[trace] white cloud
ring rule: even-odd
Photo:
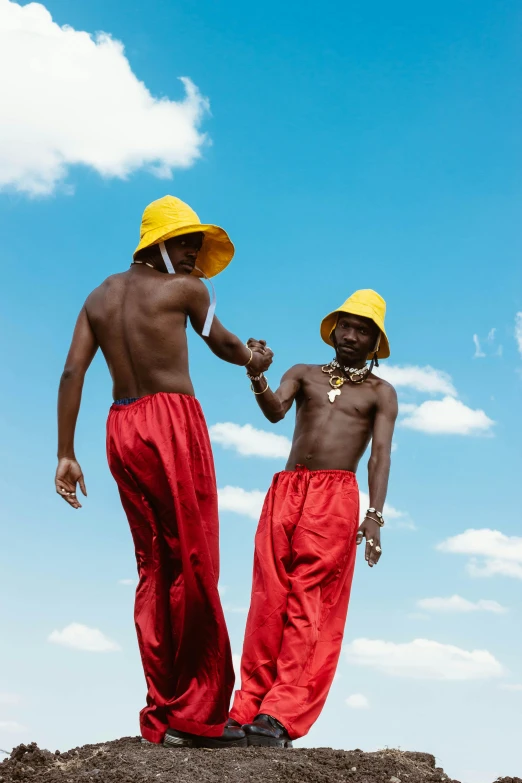
[[[133,586],[137,584],[137,580],[135,579],[120,579],[119,581],[118,579],[118,584],[125,586]]]
[[[397,643],[359,638],[344,647],[348,663],[374,668],[388,675],[417,679],[446,680],[450,681],[483,679],[502,676],[505,671],[502,666],[488,650],[474,650],[470,651],[451,645],[425,639],[416,639],[408,643]]]
[[[522,692],[522,684],[516,683],[518,684],[503,684],[499,686],[504,690],[512,691],[513,692]]]
[[[522,537],[507,536],[499,531],[485,528],[481,529],[468,529],[463,533],[449,538],[439,544],[436,548],[444,552],[468,555],[472,557],[467,567],[470,574],[476,577],[487,577],[497,575],[504,575],[516,578],[522,579]],[[483,558],[480,562],[475,558]]]
[[[290,451],[291,445],[290,440],[284,436],[255,428],[248,424],[242,426],[231,422],[224,422],[212,425],[209,430],[211,440],[227,449],[233,449],[243,456],[255,456],[267,458],[287,458]]]
[[[430,366],[421,367],[417,366],[403,366],[382,365],[374,372],[397,388],[402,387],[410,388],[419,392],[431,394],[441,394],[453,396],[457,396],[457,392],[452,382],[451,376],[446,372],[434,369]]]
[[[495,613],[500,614],[507,613],[508,609],[497,602],[493,600],[481,599],[475,602],[470,601],[458,595],[454,595],[447,598],[437,597],[421,599],[416,602],[418,607],[427,611],[447,613],[466,613],[480,611]]]
[[[522,311],[516,313],[515,320],[515,337],[520,354],[522,355]]]
[[[473,410],[459,400],[447,395],[441,400],[427,400],[413,410],[400,422],[402,426],[429,434],[448,434],[471,435],[488,433],[495,424],[481,409]]]
[[[14,693],[10,693],[0,692],[0,704],[5,705],[16,705],[20,703],[20,696]]]
[[[218,503],[220,511],[228,511],[247,516],[258,521],[262,509],[265,493],[258,490],[247,491],[242,488],[228,485],[218,489]]]
[[[476,559],[472,558],[466,568],[471,577],[484,578],[499,575],[508,576],[514,578],[522,579],[522,564],[507,560],[497,559],[491,559],[479,564]]]
[[[353,709],[367,709],[370,705],[369,701],[365,695],[361,694],[352,694],[344,701],[348,706]]]
[[[49,195],[66,177],[70,166],[80,164],[94,168],[102,176],[123,178],[141,168],[146,168],[157,177],[170,178],[174,167],[188,168],[200,157],[205,137],[197,131],[209,104],[187,77],[182,79],[186,95],[179,101],[153,97],[145,85],[133,72],[124,52],[123,44],[104,33],[94,35],[55,23],[44,5],[32,2],[22,6],[9,0],[0,0],[0,71],[5,77],[0,82],[0,188],[9,188],[33,195]]]
[[[416,410],[418,406],[416,404],[412,403],[407,403],[400,401],[399,404],[399,412],[401,415],[405,415],[411,413],[412,413]]]
[[[4,731],[7,733],[22,733],[28,730],[27,728],[16,721],[8,720],[6,721],[0,721],[0,731]]]
[[[121,649],[118,644],[106,637],[100,630],[77,623],[72,623],[61,631],[55,630],[49,635],[48,640],[50,642],[75,649],[93,652],[108,652],[117,651]]]
[[[474,358],[483,358],[487,355],[481,350],[480,342],[477,334],[473,334],[473,341],[475,345],[475,351]]]
[[[495,339],[496,331],[497,331],[496,328],[492,328],[489,332],[487,337],[487,341],[490,343],[493,343]]]
[[[393,527],[415,530],[416,526],[410,518],[407,512],[404,512],[399,510],[387,503],[385,503],[383,510],[383,515],[385,519],[386,527],[388,527],[389,520],[393,520]],[[360,522],[362,522],[369,506],[369,494],[363,491],[360,491]]]

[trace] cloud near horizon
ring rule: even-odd
[[[349,696],[345,701],[346,705],[353,709],[367,709],[371,706],[368,699],[364,694],[356,693]]]
[[[284,436],[254,428],[251,424],[240,425],[230,422],[222,422],[210,426],[209,430],[211,441],[220,445],[227,449],[232,449],[244,456],[256,456],[264,458],[287,458],[291,448],[291,441]]]
[[[38,2],[21,5],[10,0],[0,0],[0,71],[4,76],[0,82],[0,189],[11,189],[32,196],[49,196],[66,180],[70,167],[74,165],[88,166],[104,177],[125,178],[142,167],[159,178],[171,178],[173,169],[190,167],[200,156],[207,137],[199,133],[199,126],[210,105],[189,78],[181,77],[185,94],[179,101],[153,97],[145,85],[133,72],[121,42],[102,32],[94,35],[55,23],[46,7]]]
[[[345,646],[344,650],[348,663],[376,669],[387,675],[416,679],[440,680],[451,681],[485,679],[499,677],[504,674],[504,668],[488,650],[475,650],[469,651],[450,644],[443,644],[429,639],[416,639],[408,643],[398,643],[360,638]]]
[[[416,602],[418,607],[427,611],[443,613],[465,613],[481,611],[499,614],[504,614],[510,611],[495,600],[480,599],[475,602],[470,601],[458,595],[454,595],[448,598],[438,597],[420,599]]]
[[[55,644],[78,650],[93,652],[113,652],[121,650],[120,646],[115,642],[106,637],[100,630],[83,625],[79,623],[72,623],[60,631],[55,630],[48,636],[48,641]]]
[[[495,423],[489,418],[483,410],[470,408],[454,397],[447,396],[440,400],[428,400],[417,406],[408,406],[407,410],[401,409],[407,414],[400,422],[400,426],[430,434],[473,435],[490,433]]]
[[[468,555],[471,559],[467,562],[467,570],[470,575],[476,577],[489,577],[497,575],[502,575],[522,579],[522,537],[508,536],[497,530],[485,529],[469,529],[460,534],[448,538],[437,545],[437,549],[443,552]]]

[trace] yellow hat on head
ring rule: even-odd
[[[380,360],[389,357],[390,353],[389,343],[385,330],[384,322],[386,310],[386,302],[379,294],[369,288],[354,292],[339,308],[328,315],[321,322],[321,337],[327,344],[334,346],[332,334],[336,327],[339,314],[344,312],[368,318],[372,320],[378,327],[381,333],[377,356]],[[374,351],[367,356],[371,360],[374,355]]]
[[[174,237],[190,233],[202,232],[204,236],[203,244],[197,258],[197,269],[193,270],[192,274],[199,277],[204,276],[210,278],[215,276],[225,269],[233,258],[234,252],[234,247],[226,232],[217,226],[213,225],[202,224],[197,214],[185,203],[178,198],[168,195],[153,202],[146,207],[143,214],[140,231],[140,241],[134,253],[134,257],[142,250]]]

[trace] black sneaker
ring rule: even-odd
[[[174,729],[168,729],[165,735],[164,741],[164,745],[173,748],[188,748],[186,747],[221,749],[243,747],[247,747],[247,741],[245,733],[241,727],[225,725],[222,735],[217,737],[207,737],[181,732]]]
[[[165,747],[180,748],[185,748],[194,747],[194,740],[196,739],[195,735],[190,734],[169,728],[165,734],[163,743]]]
[[[260,714],[255,717],[253,722],[243,726],[247,738],[248,746],[267,747],[292,748],[293,744],[286,729],[277,719],[272,716],[264,714]]]

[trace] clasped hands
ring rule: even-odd
[[[266,371],[272,363],[274,354],[270,347],[268,347],[265,340],[257,340],[253,338],[249,338],[246,344],[253,354],[251,360],[247,366],[247,372],[251,375],[257,375]]]

